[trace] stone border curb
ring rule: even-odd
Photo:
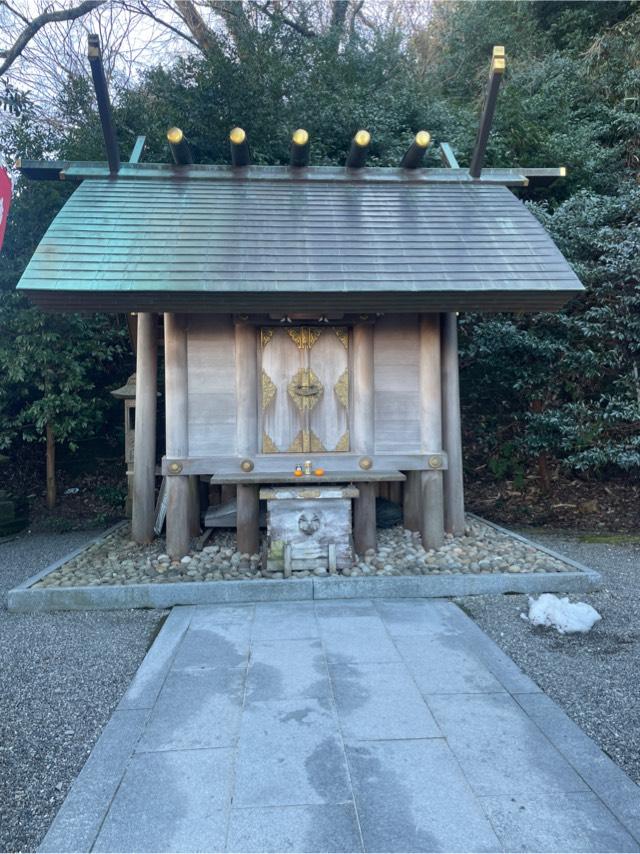
[[[512,694],[513,698],[553,745],[568,761],[636,841],[640,843],[640,787],[598,747],[596,743],[549,697],[543,693]]]
[[[123,773],[139,739],[143,733],[149,710],[115,710],[101,734],[86,762],[73,784],[46,835],[38,847],[38,852],[89,852],[92,847],[122,778]]]
[[[120,523],[30,578],[8,593],[8,610],[12,612],[71,610],[105,610],[143,608],[168,608],[179,605],[201,605],[321,599],[379,598],[442,598],[510,593],[587,592],[598,588],[601,580],[599,573],[554,551],[474,515],[468,514],[476,519],[575,568],[575,571],[552,573],[520,573],[446,574],[426,576],[344,577],[201,582],[151,583],[142,584],[31,589],[32,585],[80,553],[89,545],[102,539],[125,523]]]

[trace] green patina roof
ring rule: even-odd
[[[274,310],[289,305],[390,310],[487,310],[554,309],[583,287],[543,227],[507,188],[486,183],[395,181],[269,180],[268,175],[257,181],[223,176],[217,180],[157,178],[86,179],[72,195],[44,235],[18,286],[46,308],[126,310]]]

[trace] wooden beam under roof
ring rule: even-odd
[[[272,181],[350,183],[470,183],[474,181],[466,168],[423,168],[407,171],[397,167],[368,167],[348,173],[341,167],[308,167],[299,173],[288,166],[250,166],[240,174],[231,166],[202,164],[191,164],[181,167],[164,163],[140,163],[130,162],[121,164],[118,177],[143,180],[153,178],[199,180]],[[106,178],[111,176],[108,163],[99,161],[46,161],[19,159],[15,162],[15,168],[28,178],[34,180],[77,180]],[[530,180],[552,180],[566,176],[566,167],[537,168],[533,167],[483,169],[481,176],[476,182],[489,185],[526,186]]]
[[[241,171],[225,165],[194,164],[178,167],[173,164],[161,163],[122,163],[118,174],[119,178],[144,180],[154,178],[190,180],[287,181],[296,183],[317,182],[362,184],[373,183],[469,183],[473,182],[466,168],[453,169],[440,167],[405,170],[398,167],[371,167],[348,171],[341,167],[317,166],[298,171],[287,166],[249,166]],[[108,164],[101,161],[45,161],[18,159],[14,165],[24,176],[34,180],[78,180],[107,178],[111,175]],[[511,169],[484,169],[479,182],[490,185],[527,186],[529,173],[535,171],[536,176],[560,177],[562,172],[558,168],[532,170],[515,168]]]

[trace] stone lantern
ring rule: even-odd
[[[134,373],[128,379],[125,385],[111,392],[114,397],[124,401],[125,454],[126,472],[128,486],[126,504],[126,515],[130,518],[132,509],[133,477],[135,427],[136,391],[136,374]]]

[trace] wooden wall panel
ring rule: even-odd
[[[188,361],[188,406],[189,456],[203,456],[236,453],[236,386],[235,363],[235,335],[233,323],[229,316],[202,315],[190,315],[188,319],[187,355]]]
[[[417,453],[421,451],[420,430],[419,362],[419,327],[417,318],[404,315],[388,315],[379,319],[375,325],[374,338],[375,433],[375,449],[377,453],[390,452]]]

